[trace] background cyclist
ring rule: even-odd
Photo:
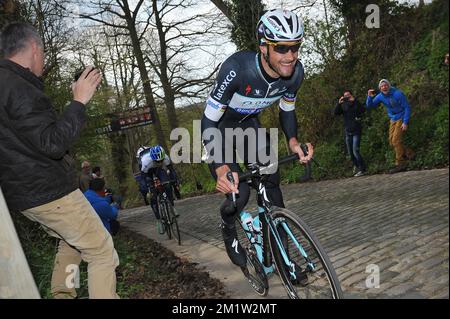
[[[153,181],[155,177],[162,183],[170,181],[175,181],[175,185],[179,185],[179,180],[169,157],[161,146],[157,145],[152,147],[148,147],[144,146],[139,148],[136,155],[139,163],[139,167],[141,171],[142,177],[147,183],[151,195],[150,204],[157,220],[158,231],[162,232],[162,228],[160,222],[160,216],[157,201],[157,191],[155,187]],[[170,184],[166,184],[164,187],[170,201],[173,205],[174,198],[172,188]]]

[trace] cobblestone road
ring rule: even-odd
[[[312,229],[327,252],[336,270],[346,297],[353,298],[449,298],[449,169],[404,172],[393,175],[379,175],[282,186],[286,206],[303,218]],[[181,216],[179,220],[182,232],[215,246],[224,248],[218,227],[219,217],[218,208],[224,197],[219,194],[177,201],[176,206]],[[380,288],[367,288],[366,281],[370,275],[370,265],[376,265],[380,272]],[[123,211],[128,220],[144,216],[149,219],[153,218],[146,208]],[[253,193],[248,205],[254,206],[255,197]]]

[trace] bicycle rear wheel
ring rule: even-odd
[[[166,203],[167,207],[168,217],[169,223],[171,230],[171,232],[177,241],[179,246],[180,244],[181,246],[181,237],[179,228],[176,215],[175,212],[175,208],[170,203]]]
[[[338,299],[343,298],[341,287],[334,269],[328,257],[310,228],[295,214],[285,209],[277,208],[271,212],[276,228],[280,237],[278,241],[271,230],[269,233],[270,246],[278,272],[290,298],[295,299]],[[285,257],[295,264],[296,272],[286,265]],[[295,281],[291,273],[294,273],[298,277]],[[280,244],[285,248],[280,250]]]
[[[266,296],[268,292],[269,288],[268,279],[262,264],[259,260],[254,246],[250,241],[245,230],[239,220],[238,218],[235,223],[240,225],[236,225],[237,232],[239,241],[241,245],[245,250],[247,257],[247,263],[246,267],[241,267],[241,269],[250,284],[257,294],[261,296]]]

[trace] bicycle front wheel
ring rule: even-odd
[[[169,219],[169,223],[171,230],[171,232],[177,241],[179,246],[180,244],[181,246],[181,239],[180,232],[178,224],[177,219],[175,212],[175,208],[169,203],[166,203],[167,207],[168,215]]]
[[[162,202],[160,206],[160,210],[161,220],[162,221],[165,232],[170,240],[171,238],[172,240],[172,234],[170,224],[169,213],[166,206],[167,206],[167,203]]]
[[[269,234],[270,246],[278,272],[290,298],[295,299],[339,299],[343,297],[339,281],[332,265],[324,250],[310,228],[296,215],[290,211],[282,208],[276,208],[271,212],[276,230],[270,230]]]

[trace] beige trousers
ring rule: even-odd
[[[72,298],[76,297],[77,278],[76,274],[81,258],[88,263],[88,289],[90,298],[119,298],[116,292],[116,278],[115,269],[119,264],[119,259],[111,236],[102,223],[97,214],[80,190],[76,190],[68,195],[47,204],[29,209],[22,212],[26,217],[41,224],[50,235],[61,239],[55,259],[51,285],[51,291],[54,298]]]
[[[394,148],[396,159],[395,161],[397,166],[404,165],[405,163],[405,159],[412,159],[414,156],[414,152],[408,147],[404,145],[403,140],[403,135],[404,133],[401,127],[403,123],[401,119],[394,122],[390,120],[389,135],[389,141],[390,145]]]

